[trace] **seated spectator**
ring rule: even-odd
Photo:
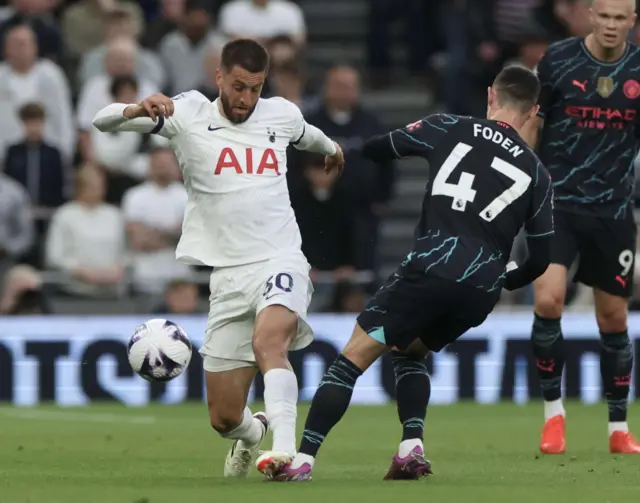
[[[64,67],[65,62],[64,57],[64,47],[61,33],[56,21],[48,10],[54,6],[48,6],[46,2],[42,2],[30,0],[11,0],[13,11],[9,18],[3,21],[0,25],[0,40],[4,40],[5,34],[13,27],[25,24],[29,25],[34,32],[37,42],[37,52],[39,57],[49,59],[59,64]]]
[[[0,95],[0,155],[4,156],[7,145],[21,141],[24,134],[18,111],[24,104],[37,101],[41,103],[45,110],[45,126],[44,135],[47,141],[61,151],[66,161],[70,160],[75,149],[75,129],[73,123],[71,95],[68,82],[60,67],[48,60],[38,60],[36,41],[33,31],[28,25],[18,25],[7,30],[4,47],[6,60],[0,66],[0,84],[2,88]]]
[[[213,29],[210,12],[207,4],[201,0],[187,0],[184,12],[179,22],[178,29],[167,35],[161,42],[159,46],[160,54],[168,71],[169,81],[169,88],[174,95],[194,89],[205,80],[204,69],[204,63],[205,55],[210,47],[221,50],[225,40]]]
[[[273,67],[269,75],[270,89],[270,96],[280,96],[294,103],[300,108],[303,113],[318,107],[316,96],[310,96],[305,93],[305,78],[301,68],[294,60],[281,65]]]
[[[270,63],[272,68],[291,63],[299,59],[300,50],[295,41],[289,35],[278,35],[265,41],[265,46],[269,53],[270,59]]]
[[[119,205],[126,191],[135,186],[145,179],[148,173],[148,155],[144,152],[145,136],[134,132],[116,132],[105,134],[92,127],[89,131],[82,131],[80,135],[83,155],[105,170],[107,177],[107,188],[106,202],[112,204]],[[132,76],[120,76],[113,79],[111,84],[110,93],[113,102],[122,103],[135,103],[138,99],[138,84],[136,78]],[[154,142],[164,140],[160,136],[148,140]]]
[[[143,16],[138,2],[115,0],[80,0],[66,9],[62,19],[62,29],[65,45],[73,61],[77,63],[84,54],[102,44],[105,38],[109,16],[114,10],[125,10],[133,16],[142,29],[143,25]]]
[[[44,108],[39,103],[29,103],[20,108],[20,117],[23,123],[25,132],[25,138],[23,142],[10,146],[7,152],[5,160],[5,173],[23,186],[29,194],[36,226],[37,242],[39,245],[45,235],[49,220],[55,209],[64,203],[67,198],[68,186],[68,177],[60,151],[55,147],[50,145],[44,140],[45,114]],[[41,252],[39,246],[34,249],[34,255],[28,262],[40,268]]]
[[[219,28],[228,38],[254,38],[264,43],[270,38],[280,35],[286,35],[292,38],[299,47],[306,42],[306,25],[303,12],[300,6],[289,0],[232,0],[223,6],[219,15]]]
[[[93,129],[92,119],[98,111],[113,102],[111,90],[115,78],[134,75],[136,66],[136,47],[134,42],[126,38],[119,38],[109,42],[106,53],[104,73],[88,80],[81,90],[78,101],[77,114],[77,122],[80,133],[80,149],[84,162],[90,163],[94,162],[93,153],[86,140]],[[133,102],[138,102],[160,90],[148,79],[139,79],[137,83],[138,92]]]
[[[189,267],[176,261],[175,250],[181,234],[182,223],[187,201],[187,194],[182,184],[176,181],[176,176],[179,171],[173,150],[167,148],[158,148],[150,151],[149,180],[127,192],[123,201],[123,209],[127,232],[132,253],[132,265],[133,285],[136,292],[150,294],[161,293],[172,278],[187,276],[190,271]]]
[[[83,85],[92,78],[102,74],[108,43],[119,38],[125,38],[131,40],[135,47],[136,54],[135,58],[136,64],[135,72],[139,79],[146,79],[153,83],[158,89],[164,89],[166,84],[166,73],[160,58],[153,52],[143,48],[137,44],[137,40],[140,35],[140,25],[137,19],[129,10],[116,10],[109,14],[106,30],[106,38],[104,43],[84,55],[77,75],[79,84]]]
[[[200,92],[211,101],[213,101],[219,97],[219,90],[217,85],[216,76],[217,70],[220,65],[220,60],[221,54],[218,48],[211,46],[205,51],[204,62],[204,80],[197,89]]]
[[[302,250],[314,270],[342,274],[345,270],[352,271],[355,259],[353,211],[349,197],[336,183],[336,173],[326,173],[324,169],[324,160],[322,156],[309,154],[304,160],[304,173],[307,183],[291,194],[291,201],[302,236]]]
[[[0,315],[23,315],[50,314],[52,311],[49,302],[42,289],[42,279],[37,270],[27,265],[17,265],[9,270],[5,277],[0,299]]]
[[[178,28],[178,24],[184,13],[186,0],[160,0],[160,11],[158,16],[150,22],[145,31],[142,40],[142,44],[146,47],[152,49],[156,49],[164,37]]]
[[[331,313],[359,313],[363,311],[366,306],[367,298],[366,292],[361,286],[354,282],[349,280],[339,280],[335,286],[332,300],[324,311]]]
[[[122,292],[122,283],[124,270],[125,242],[124,223],[120,209],[104,203],[104,196],[106,191],[104,174],[98,167],[86,166],[78,171],[76,183],[76,198],[58,209],[53,217],[49,228],[46,245],[46,263],[49,268],[65,273],[65,280],[59,285],[62,292],[72,295],[100,298],[115,298]]]
[[[4,269],[8,265],[14,265],[33,248],[35,236],[31,208],[28,192],[18,183],[0,171],[0,269]]]
[[[164,294],[164,302],[157,308],[153,312],[153,314],[166,315],[190,315],[198,313],[198,286],[194,283],[184,280],[174,280],[167,285]]]

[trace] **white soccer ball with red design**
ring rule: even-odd
[[[151,382],[166,382],[178,377],[189,365],[192,354],[192,345],[184,329],[175,323],[164,319],[152,319],[137,327],[131,338],[128,347],[128,360],[133,370],[144,379]]]

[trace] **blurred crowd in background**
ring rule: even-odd
[[[402,171],[393,163],[370,164],[357,154],[362,141],[393,126],[361,103],[362,92],[388,93],[399,87],[427,92],[435,98],[429,106],[415,105],[414,120],[433,111],[480,115],[486,110],[485,89],[502,65],[517,63],[533,69],[551,41],[588,34],[589,3],[579,0],[370,0],[365,3],[364,60],[357,64],[337,60],[316,79],[307,56],[311,43],[307,30],[306,8],[317,8],[323,0],[138,0],[10,0],[0,7],[0,164],[0,314],[42,314],[59,312],[58,306],[106,306],[119,299],[137,299],[136,309],[148,312],[184,314],[199,312],[208,290],[208,270],[190,268],[175,262],[174,249],[179,237],[186,196],[175,157],[164,139],[135,133],[100,134],[92,126],[93,114],[111,102],[132,103],[158,91],[171,96],[195,88],[213,100],[218,96],[215,74],[223,44],[234,37],[253,37],[264,43],[273,58],[264,96],[282,96],[298,104],[309,121],[340,142],[346,153],[346,173],[339,181],[323,172],[323,158],[291,150],[288,175],[292,203],[302,232],[303,250],[312,266],[317,295],[312,308],[334,312],[358,312],[386,270],[380,256],[380,226],[402,180]],[[531,304],[529,289],[503,299],[505,304]],[[399,31],[403,57],[400,64],[392,49]],[[640,39],[640,29],[631,35]]]

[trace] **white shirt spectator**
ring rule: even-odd
[[[16,259],[27,252],[33,244],[35,235],[31,213],[31,206],[29,196],[25,189],[17,182],[0,172],[0,261],[7,255],[12,259]]]
[[[46,244],[46,262],[49,267],[68,273],[72,273],[79,268],[98,269],[106,269],[118,267],[123,261],[123,257],[126,252],[124,223],[121,211],[116,207],[104,203],[91,207],[75,202],[69,202],[59,208],[52,218]],[[117,288],[113,285],[96,285],[71,279],[63,284],[67,290],[80,295],[97,296],[105,295],[111,296],[116,294]]]
[[[61,68],[51,61],[41,60],[36,62],[28,72],[21,74],[15,72],[8,63],[0,63],[0,157],[4,157],[4,152],[9,145],[21,141],[24,136],[24,130],[18,114],[20,107],[28,102],[40,102],[45,109],[45,139],[53,145],[59,148],[67,160],[71,159],[75,148],[76,139],[70,88],[67,80]]]
[[[77,115],[77,122],[79,130],[88,131],[93,130],[92,123],[94,115],[100,110],[114,101],[110,94],[111,77],[103,74],[90,79],[81,90],[78,102]],[[160,91],[151,81],[145,80],[139,80],[139,86],[138,101]]]
[[[126,223],[139,223],[162,232],[172,233],[181,228],[187,202],[187,194],[182,184],[177,182],[173,182],[164,187],[150,181],[130,189],[125,195],[123,201],[123,210]],[[166,285],[173,279],[186,277],[190,271],[189,267],[178,262],[175,255],[175,247],[169,247],[165,249],[148,252],[136,252],[132,254],[133,277],[136,289],[145,293],[161,293]]]
[[[204,64],[206,54],[212,47],[221,50],[225,42],[224,38],[212,32],[199,43],[193,44],[181,31],[174,31],[163,38],[159,47],[159,52],[168,71],[169,85],[172,94],[177,94],[198,87],[205,79]]]
[[[241,37],[248,37],[262,39],[267,39],[279,35],[287,35],[299,41],[303,41],[306,36],[306,27],[302,9],[294,3],[288,0],[270,0],[263,6],[257,5],[251,0],[234,0],[224,5],[219,14],[219,29],[230,38]]]

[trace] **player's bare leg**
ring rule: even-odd
[[[425,359],[430,350],[417,338],[405,351],[399,351],[396,347],[392,348],[391,354],[395,380],[397,406],[399,419],[402,425],[402,439],[384,480],[416,480],[431,473],[431,463],[425,459],[423,441],[425,417],[430,396],[431,387]]]
[[[627,299],[612,295],[594,287],[594,295],[596,311],[596,317],[600,332],[601,340],[601,347],[600,368],[606,397],[608,405],[609,432],[609,447],[611,453],[627,454],[631,453],[640,454],[640,445],[630,434],[627,422],[627,409],[633,359],[633,354],[627,330],[627,320],[628,314]]]
[[[371,364],[388,351],[388,347],[366,333],[360,326],[356,325],[351,339],[343,351],[328,369],[321,381],[311,404],[299,450],[291,463],[272,479],[276,481],[306,481],[311,480],[311,473],[317,452],[325,438],[334,425],[338,423],[348,408],[356,381]]]
[[[256,361],[264,377],[264,389],[265,410],[270,428],[273,433],[273,445],[271,450],[261,454],[256,463],[257,469],[268,477],[272,476],[291,461],[296,451],[296,426],[298,391],[297,379],[290,365],[288,358],[289,346],[294,339],[298,328],[298,315],[282,305],[272,305],[266,307],[258,314],[254,331],[253,346]]]
[[[235,440],[225,460],[224,473],[225,477],[242,477],[247,476],[259,447],[260,443],[267,431],[267,423],[265,414],[260,412],[253,415],[247,406],[247,396],[256,372],[254,367],[244,367],[216,372],[205,371],[206,379],[207,400],[211,425],[222,437]]]
[[[541,435],[540,450],[546,454],[562,454],[566,449],[565,420],[565,410],[562,403],[561,390],[562,374],[565,361],[565,352],[564,341],[561,328],[561,318],[565,301],[567,278],[567,269],[563,265],[551,264],[543,275],[534,282],[535,304],[534,322],[532,332],[531,340],[544,400],[545,424]]]

